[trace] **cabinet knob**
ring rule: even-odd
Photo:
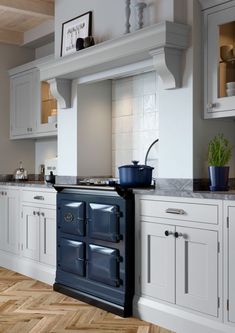
[[[33,215],[36,215],[36,213],[37,212],[33,211]]]
[[[40,212],[37,212],[37,215],[40,216]]]
[[[212,109],[216,107],[216,103],[209,102],[207,105],[208,110],[209,109]]]
[[[56,130],[58,126],[56,122],[55,126]]]
[[[183,237],[183,234],[181,233],[175,232],[174,234],[175,238],[178,238]]]
[[[167,237],[174,234],[173,232],[166,230],[165,232],[165,236],[167,236]]]
[[[41,216],[43,216],[44,218],[45,215],[42,211]]]

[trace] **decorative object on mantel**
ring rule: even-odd
[[[89,48],[87,47],[94,46],[95,45],[94,38],[91,36],[87,36],[89,37],[85,37],[84,40],[84,48]]]
[[[231,158],[232,154],[232,147],[229,142],[224,136],[223,134],[219,134],[213,138],[209,143],[208,150],[208,163],[209,165],[208,170],[211,183],[210,190],[213,191],[228,191],[229,187],[228,188],[229,170],[229,166],[226,166]]]
[[[84,49],[84,39],[82,38],[77,38],[76,43],[76,51],[78,51]]]
[[[125,0],[125,3],[126,7],[125,5],[126,19],[126,28],[125,33],[127,33],[125,34],[130,33],[130,26],[131,28],[130,21],[131,10],[130,6],[131,0]]]
[[[142,29],[144,24],[143,21],[143,14],[144,10],[147,6],[148,5],[144,2],[139,2],[134,6],[136,7],[138,19],[137,24],[136,30]]]
[[[76,42],[76,49],[77,51],[81,50],[85,48],[87,48],[94,45],[95,44],[94,42],[94,38],[91,36],[87,36],[89,37],[82,38],[78,38]]]
[[[91,35],[92,25],[92,12],[90,11],[86,13],[63,23],[62,28],[61,50],[61,57],[71,54],[76,52],[76,43],[78,38],[83,38],[83,39]]]

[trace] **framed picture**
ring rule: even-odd
[[[84,38],[92,35],[92,12],[90,11],[86,13],[63,23],[62,28],[61,49],[61,57],[71,54],[76,52],[76,44],[77,38]]]

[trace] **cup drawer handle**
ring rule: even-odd
[[[34,196],[35,201],[36,200],[40,200],[43,201],[44,199],[44,197],[42,196]]]
[[[187,213],[182,209],[168,208],[167,208],[165,212],[169,214],[184,215]]]

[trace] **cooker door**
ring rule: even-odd
[[[80,276],[85,276],[85,258],[84,243],[82,242],[61,238],[61,240],[59,248],[59,263],[60,269],[64,270],[63,271],[79,275]]]
[[[97,245],[90,244],[88,248],[88,278],[106,284],[117,287],[120,285],[119,272],[119,263],[120,259],[118,250],[100,246],[95,246]]]
[[[88,233],[90,238],[104,240],[112,242],[117,242],[120,240],[119,229],[119,220],[120,218],[119,207],[115,205],[102,204],[92,203],[88,203]]]
[[[85,203],[83,202],[63,201],[61,207],[61,232],[74,235],[83,236],[85,235]]]

